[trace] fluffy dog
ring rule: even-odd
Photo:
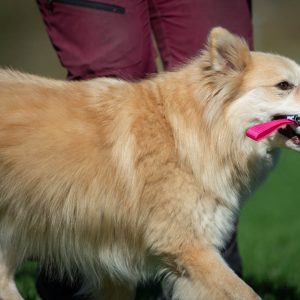
[[[51,270],[54,265],[53,277],[66,272],[72,277],[75,268],[82,272],[86,280],[85,289],[90,291],[91,299],[132,299],[137,281],[159,273],[173,288],[173,300],[230,299],[251,300],[260,298],[251,288],[234,274],[218,254],[230,236],[240,204],[253,188],[256,182],[271,169],[274,159],[274,149],[284,146],[299,151],[297,133],[291,128],[277,132],[257,144],[245,136],[245,131],[254,124],[271,120],[277,115],[300,113],[300,68],[295,62],[280,56],[249,51],[243,40],[221,28],[214,28],[209,35],[207,49],[181,69],[138,82],[131,83],[114,79],[103,78],[80,82],[57,81],[6,70],[0,71],[0,298],[4,300],[21,300],[13,281],[14,271],[27,257],[38,259]]]

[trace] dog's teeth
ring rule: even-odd
[[[300,126],[299,126],[294,129],[297,134],[300,134]]]

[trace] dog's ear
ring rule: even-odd
[[[225,29],[221,27],[217,27],[212,29],[209,35],[208,42],[208,48],[207,48],[211,65],[214,70],[218,72],[222,72],[233,71],[239,72],[243,71],[248,64],[250,60],[250,51],[244,39],[241,38],[231,33]]]

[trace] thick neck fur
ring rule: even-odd
[[[166,116],[171,126],[181,163],[189,168],[207,192],[211,192],[224,205],[233,210],[238,209],[240,198],[246,196],[241,194],[245,190],[250,191],[263,169],[272,165],[272,155],[268,154],[267,147],[263,145],[252,145],[245,136],[237,136],[237,132],[231,125],[230,118],[235,116],[228,116],[228,107],[239,95],[239,87],[243,79],[242,75],[235,77],[235,74],[218,74],[220,77],[214,77],[207,62],[206,52],[201,57],[193,61],[178,72],[168,73],[155,79],[158,85],[165,109]],[[183,84],[187,89],[182,89]]]

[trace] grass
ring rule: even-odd
[[[245,280],[262,296],[264,300],[300,300],[300,194],[298,189],[299,185],[300,171],[300,158],[299,153],[284,151],[279,164],[267,181],[246,204],[242,211],[241,215],[239,233],[239,241],[241,253],[243,259],[244,275]],[[23,296],[26,300],[38,300],[34,286],[34,279],[37,266],[31,263],[26,263],[17,276],[17,284]]]
[[[19,290],[25,300],[39,300],[35,287],[35,281],[36,275],[38,268],[37,264],[32,262],[26,262],[17,274],[16,277],[16,282]]]
[[[241,253],[243,258],[244,272],[245,279],[259,290],[263,291],[265,295],[264,299],[278,299],[282,300],[289,299],[300,299],[300,203],[299,182],[300,158],[298,153],[285,151],[282,154],[279,165],[271,175],[267,181],[248,202],[242,211],[239,232],[239,241]]]

